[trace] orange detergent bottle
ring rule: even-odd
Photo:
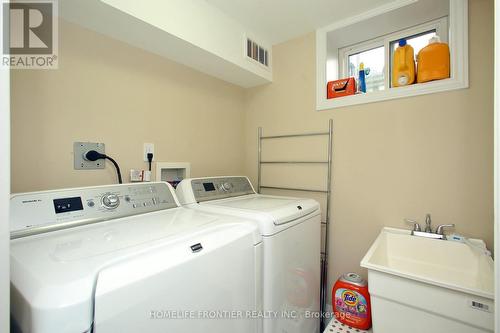
[[[371,326],[371,310],[370,297],[366,281],[360,276],[354,273],[348,273],[341,276],[335,284],[332,293],[333,312],[338,321],[353,328],[364,330],[368,330]]]
[[[392,87],[396,87],[409,85],[415,83],[415,71],[414,50],[412,46],[407,44],[406,38],[399,41],[399,47],[395,50],[393,58],[392,77]]]
[[[444,43],[441,43],[438,36],[431,38],[427,46],[420,50],[417,57],[417,82],[420,83],[448,78],[450,77],[450,53],[448,44]]]

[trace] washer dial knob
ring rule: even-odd
[[[222,184],[221,183],[221,188],[223,191],[227,191],[226,192],[231,190],[233,186],[231,183],[226,182]]]
[[[102,197],[102,203],[105,208],[109,209],[113,209],[119,206],[120,202],[118,195],[110,193],[106,194]]]

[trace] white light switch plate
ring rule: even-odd
[[[144,143],[144,148],[143,153],[144,161],[147,162],[148,162],[147,154],[149,153],[153,153],[154,155],[154,144],[152,143]]]

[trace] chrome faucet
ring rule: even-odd
[[[455,227],[455,224],[444,224],[440,225],[439,224],[434,233],[432,230],[431,222],[431,215],[427,214],[425,218],[425,228],[423,232],[420,225],[416,220],[410,219],[405,219],[405,222],[413,225],[412,235],[430,238],[437,239],[447,239],[443,232],[444,228],[451,228]]]
[[[455,226],[455,224],[441,224],[443,225],[438,225],[437,229],[436,227],[436,232],[434,233],[441,235],[443,235],[443,232],[444,228],[454,228]]]
[[[406,223],[412,224],[413,226],[413,230],[411,231],[421,231],[421,227],[419,223],[418,224],[417,220],[409,219],[404,219]]]
[[[431,220],[431,216],[430,214],[426,214],[425,221],[426,226],[424,231],[428,233],[432,233]]]

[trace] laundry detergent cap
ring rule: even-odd
[[[437,36],[434,36],[429,39],[429,43],[427,44],[439,43],[441,42],[440,37],[436,35]]]
[[[339,281],[350,283],[358,286],[363,287],[367,286],[367,282],[359,275],[355,273],[345,273],[347,274],[343,274],[339,279]]]

